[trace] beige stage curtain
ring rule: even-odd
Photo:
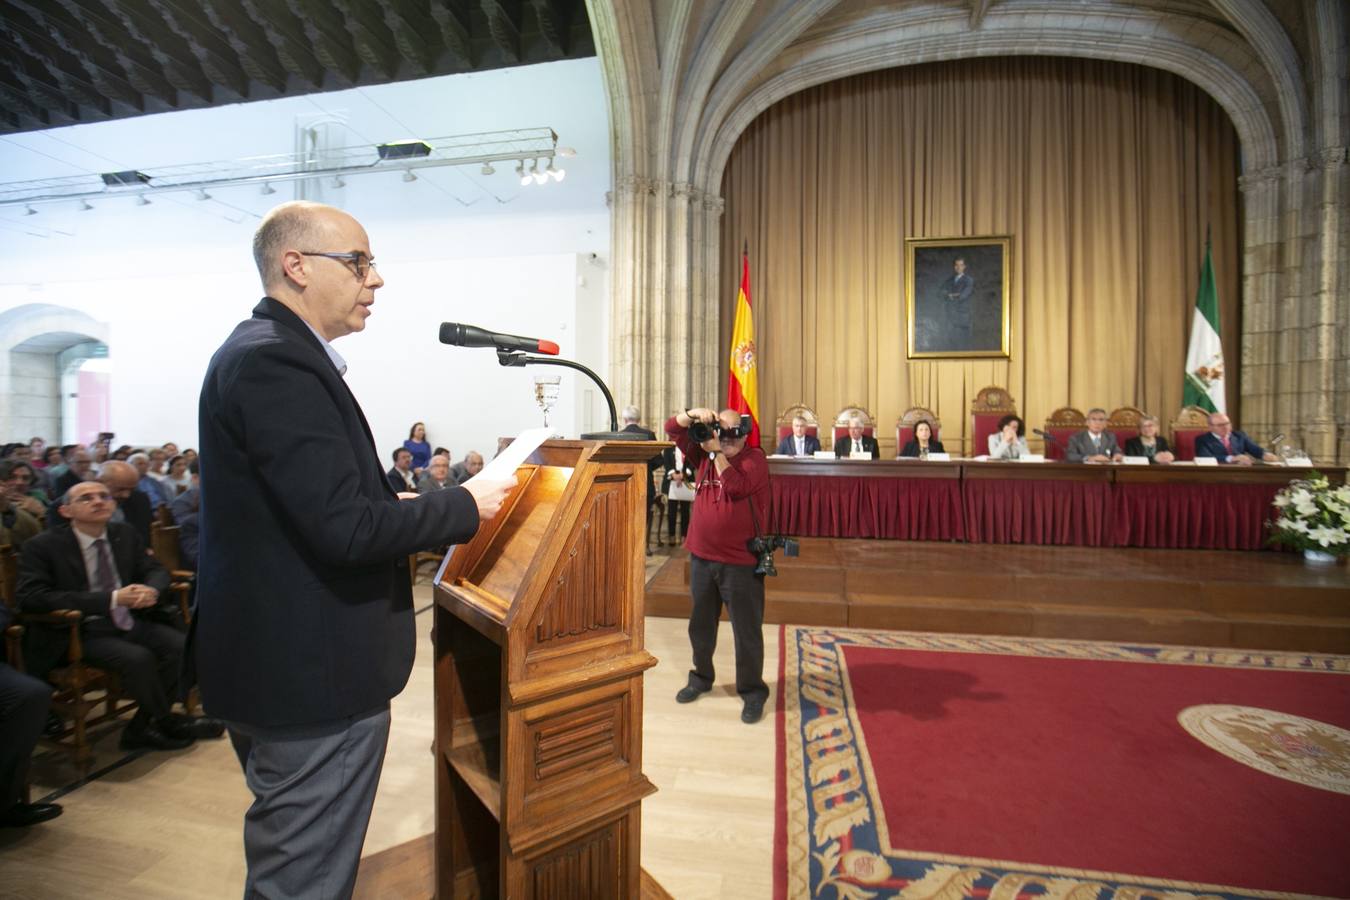
[[[723,181],[721,348],[727,354],[744,241],[749,247],[762,422],[766,433],[786,406],[803,401],[826,420],[848,404],[862,405],[876,416],[884,453],[894,451],[894,421],[912,405],[936,411],[948,449],[961,452],[973,397],[986,384],[1008,388],[1031,430],[1057,407],[1136,406],[1161,418],[1164,431],[1181,406],[1185,355],[1207,228],[1211,229],[1226,363],[1229,412],[1235,412],[1240,348],[1238,141],[1232,123],[1216,102],[1195,85],[1157,69],[1091,60],[1027,57],[972,60],[901,68],[835,81],[784,99],[757,118],[741,137],[728,162]],[[905,239],[1011,235],[1010,359],[907,359],[904,284]]]

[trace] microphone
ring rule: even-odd
[[[445,344],[466,347],[490,347],[503,351],[514,351],[535,352],[550,355],[559,355],[559,348],[556,343],[540,339],[492,332],[473,326],[459,323],[445,322],[440,325],[439,340]]]
[[[1272,445],[1277,445],[1279,441],[1286,437],[1285,433],[1278,433],[1269,439],[1268,444]]]
[[[1033,433],[1043,439],[1048,443],[1057,444],[1058,442],[1054,435],[1040,429],[1033,428]]]

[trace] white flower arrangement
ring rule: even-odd
[[[1271,541],[1297,549],[1319,551],[1337,556],[1350,555],[1350,485],[1332,486],[1326,477],[1314,471],[1309,478],[1294,481],[1276,494],[1273,504],[1279,516],[1271,522]]]

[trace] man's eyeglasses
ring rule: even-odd
[[[348,262],[352,264],[358,279],[364,281],[370,269],[377,267],[374,259],[359,251],[351,252],[335,252],[301,251],[302,255],[328,258]]]

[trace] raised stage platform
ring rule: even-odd
[[[1219,647],[1350,653],[1350,571],[1345,564],[1315,568],[1293,553],[1013,545],[803,538],[798,559],[776,555],[780,575],[767,581],[766,621],[774,623],[1121,641],[1139,641]],[[688,555],[678,548],[646,585],[646,616],[688,616]]]

